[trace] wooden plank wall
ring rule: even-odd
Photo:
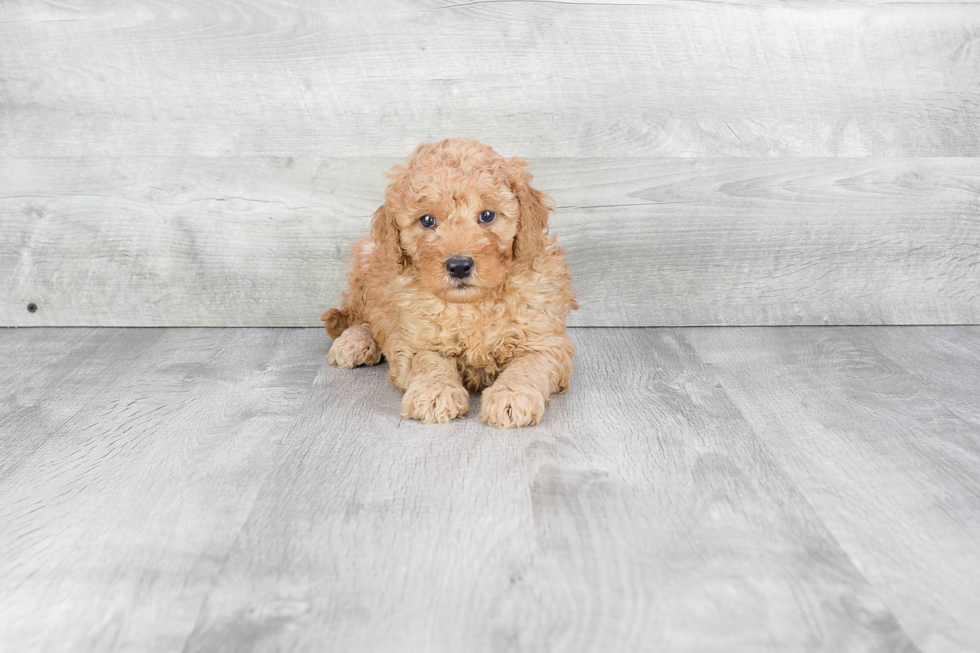
[[[0,325],[315,325],[320,311],[337,303],[343,280],[343,259],[383,196],[383,171],[423,140],[470,135],[532,162],[538,186],[555,197],[554,229],[565,246],[582,307],[570,320],[575,325],[895,324],[980,323],[980,2],[671,1],[357,0],[342,2],[175,0],[132,3],[14,0],[0,6]]]

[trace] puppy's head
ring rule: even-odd
[[[448,139],[438,143],[420,145],[403,165],[396,166],[387,173],[392,180],[386,191],[385,203],[376,212],[372,225],[372,236],[380,248],[386,265],[416,276],[423,286],[446,302],[477,302],[502,285],[515,267],[531,265],[547,244],[548,197],[530,186],[531,176],[524,161],[516,157],[505,160],[489,147],[470,139]]]

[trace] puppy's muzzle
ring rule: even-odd
[[[474,262],[472,258],[466,257],[452,257],[446,261],[445,266],[450,277],[461,280],[469,277],[472,273],[474,266]]]

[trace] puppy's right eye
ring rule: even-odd
[[[436,225],[436,221],[435,217],[429,214],[427,214],[422,216],[419,220],[421,226],[427,229],[433,229]]]

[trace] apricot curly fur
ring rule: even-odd
[[[346,367],[375,364],[384,356],[389,362],[389,377],[404,393],[401,415],[427,422],[444,422],[467,414],[470,391],[485,390],[480,413],[486,423],[507,429],[540,422],[550,395],[568,389],[575,350],[566,333],[566,314],[577,306],[562,251],[548,232],[549,198],[531,186],[532,176],[522,158],[504,159],[491,148],[471,139],[449,139],[420,145],[404,164],[391,168],[384,203],[374,214],[369,235],[353,245],[348,273],[349,289],[343,296],[342,309],[331,309],[321,316],[333,341],[329,362]],[[473,272],[461,281],[447,273],[446,260],[463,256],[473,259]],[[424,214],[434,217],[436,226],[428,228],[419,222]],[[477,218],[484,210],[496,216],[482,224]]]

